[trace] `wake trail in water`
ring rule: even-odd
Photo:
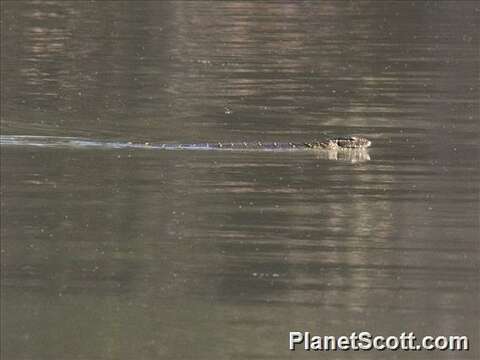
[[[0,145],[5,146],[43,147],[56,148],[88,148],[111,149],[170,149],[174,150],[179,148],[180,144],[161,144],[137,143],[117,141],[99,140],[85,138],[71,137],[48,136],[12,135],[2,135],[0,138]]]
[[[136,143],[128,141],[114,141],[72,137],[44,136],[16,135],[2,135],[0,138],[0,146],[7,146],[41,147],[60,148],[64,147],[73,148],[88,148],[111,149],[134,149],[167,150],[211,150],[224,151],[228,150],[232,151],[305,151],[306,149],[298,147],[294,148],[288,147],[288,144],[267,143],[263,144],[259,143],[194,143],[190,144],[168,143]]]

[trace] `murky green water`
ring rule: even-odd
[[[2,145],[1,152],[2,359],[282,359],[286,358],[371,359],[478,359],[479,353],[479,70],[479,6],[474,2],[100,2],[2,2],[1,113],[2,135],[70,136],[102,140],[198,143],[208,141],[304,141],[319,136],[355,134],[371,138],[370,161],[351,163],[303,153],[161,151],[134,149],[45,148]],[[420,335],[469,335],[473,349],[462,353],[363,352],[309,353],[287,351],[289,330],[302,330],[325,335],[341,335],[364,329],[383,336],[412,331]]]

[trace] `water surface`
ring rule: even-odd
[[[479,359],[479,133],[479,8],[476,2],[118,2],[2,1],[1,135],[51,136],[127,142],[181,143],[263,141],[300,142],[323,136],[358,135],[373,140],[368,162],[339,161],[306,153],[277,152],[159,151],[129,148],[1,146],[2,359],[279,359],[290,358],[371,359]],[[469,352],[289,353],[288,332],[292,329],[327,335],[343,335],[364,329],[383,336],[411,331],[421,335],[469,335],[472,347]]]

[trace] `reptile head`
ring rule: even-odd
[[[340,138],[334,139],[334,140],[339,147],[344,148],[367,148],[371,146],[371,141],[365,138],[359,137],[346,137],[344,138]]]
[[[325,141],[320,142],[318,141],[314,141],[308,144],[310,148],[316,148],[333,149],[331,150],[340,149],[363,149],[367,148],[371,146],[371,141],[365,138],[357,137],[341,137],[329,139]]]

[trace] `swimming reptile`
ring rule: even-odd
[[[273,149],[277,148],[282,149],[323,149],[330,150],[353,149],[365,149],[371,146],[371,141],[365,138],[357,137],[340,137],[328,139],[323,141],[315,140],[303,143],[280,143],[274,142],[265,144],[261,142],[253,143],[227,143],[209,144],[209,146],[220,148],[240,149],[245,148],[260,148]]]
[[[231,143],[227,142],[209,143],[175,144],[177,143],[149,143],[125,142],[68,137],[42,136],[2,135],[0,138],[0,145],[21,145],[26,146],[59,147],[105,148],[118,149],[125,148],[169,150],[233,150],[246,151],[250,150],[254,151],[297,150],[327,150],[331,151],[346,150],[357,150],[362,151],[371,146],[371,141],[365,138],[352,136],[348,137],[338,137],[327,139],[322,141],[314,140],[310,142],[298,143],[289,142],[287,143],[281,143],[273,142],[269,143],[257,142],[243,142]]]

